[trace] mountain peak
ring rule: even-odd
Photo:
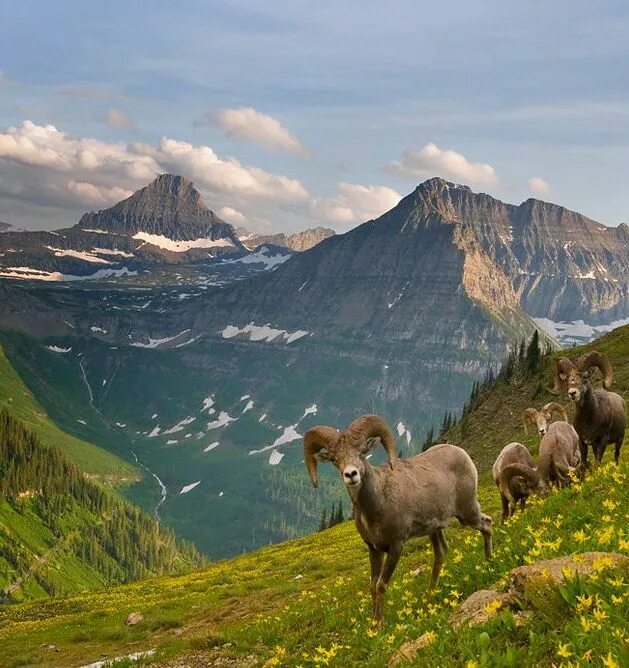
[[[235,242],[236,247],[240,246],[232,226],[222,220],[204,204],[200,194],[191,181],[183,176],[165,173],[160,175],[151,183],[137,191],[128,198],[105,210],[85,214],[79,222],[80,227],[132,235],[141,232],[164,236],[176,241],[196,239],[202,237],[213,239],[228,238]]]
[[[466,185],[451,182],[441,177],[436,176],[428,179],[417,186],[416,192],[425,192],[449,190],[464,190],[462,191],[472,192],[470,187]]]

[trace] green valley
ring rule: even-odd
[[[596,557],[591,574],[556,584],[535,580],[516,607],[502,610],[500,605],[487,605],[483,624],[453,629],[451,618],[469,595],[484,588],[504,589],[511,569],[543,560],[589,552],[629,554],[629,452],[626,444],[617,468],[608,453],[603,465],[583,480],[532,503],[503,526],[499,522],[499,497],[488,470],[497,452],[509,441],[522,440],[535,450],[535,439],[524,435],[520,419],[523,408],[551,400],[547,390],[555,355],[543,358],[539,372],[501,378],[481,393],[464,419],[449,432],[448,440],[466,445],[481,470],[480,498],[483,509],[494,517],[494,560],[488,563],[482,558],[481,539],[474,532],[453,525],[448,532],[450,547],[442,580],[433,596],[425,595],[431,554],[426,540],[410,541],[387,594],[384,629],[370,628],[367,553],[351,521],[313,535],[219,563],[188,575],[149,579],[101,592],[5,607],[0,616],[0,660],[9,666],[28,665],[73,666],[106,657],[151,652],[140,661],[168,666],[239,665],[387,665],[405,643],[422,638],[416,648],[416,665],[463,666],[626,665],[628,654],[626,620],[629,614],[629,566],[603,555]],[[588,347],[606,351],[615,367],[615,388],[626,396],[629,391],[629,326],[614,331]],[[124,623],[131,612],[141,612],[143,620],[132,627]],[[328,490],[305,492],[305,504]]]

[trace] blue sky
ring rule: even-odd
[[[612,226],[629,219],[626,192],[629,169],[629,7],[626,2],[459,2],[307,2],[36,2],[2,3],[0,19],[0,220],[35,229],[74,223],[82,211],[105,207],[165,170],[182,172],[197,182],[207,204],[232,222],[257,229],[299,229],[322,223],[343,230],[383,211],[427,176],[440,175],[516,203],[532,196],[560,203]]]

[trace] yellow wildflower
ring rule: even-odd
[[[606,658],[602,658],[602,665],[606,667],[607,668],[620,668],[619,664],[617,663],[613,657],[612,658],[611,652],[609,652],[607,657]]]
[[[557,650],[557,655],[563,658],[568,658],[573,655],[572,654],[572,650],[571,652],[569,648],[570,647],[569,643],[562,644],[560,643]]]
[[[607,510],[612,511],[618,506],[618,503],[614,501],[611,499],[605,499],[602,504]]]

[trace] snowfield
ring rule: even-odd
[[[195,248],[205,249],[210,248],[234,248],[235,246],[231,240],[222,238],[223,239],[212,240],[206,237],[193,240],[179,241],[173,240],[163,235],[157,235],[144,232],[137,232],[133,238],[163,249],[175,252],[185,252]]]
[[[223,338],[230,339],[239,336],[243,336],[253,342],[263,341],[268,342],[272,342],[278,340],[283,340],[287,345],[309,334],[309,332],[304,330],[298,330],[290,333],[286,330],[273,328],[268,324],[261,326],[256,325],[252,322],[242,328],[233,325],[229,325],[219,332]]]
[[[201,483],[200,479],[199,481],[186,485],[184,485],[181,489],[179,493],[180,495],[188,493],[195,488]]]
[[[96,280],[126,276],[137,276],[138,272],[130,270],[126,267],[118,269],[100,269],[91,274],[83,276],[68,274],[63,274],[60,272],[50,272],[33,268],[19,266],[21,267],[8,267],[0,268],[0,277],[18,280],[33,280],[53,282],[73,281]]]
[[[71,347],[67,348],[63,348],[58,346],[52,345],[48,345],[50,346],[46,346],[46,349],[52,352],[58,353],[61,354],[66,354],[70,352],[71,352],[72,348]]]

